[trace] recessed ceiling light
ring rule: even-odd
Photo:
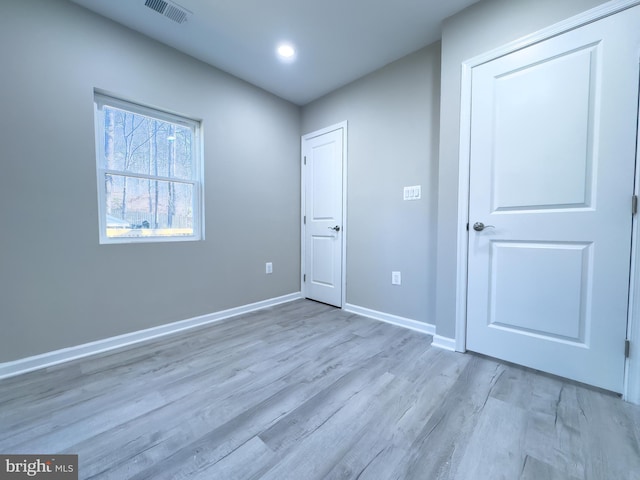
[[[296,53],[294,47],[290,44],[280,44],[277,48],[277,53],[280,58],[284,60],[290,60],[294,59]]]

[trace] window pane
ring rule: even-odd
[[[106,105],[101,109],[104,116],[104,150],[103,167],[110,170],[182,179],[193,179],[192,163],[193,131],[189,128],[182,125],[157,119],[115,108]]]
[[[194,234],[193,221],[193,202],[194,196],[193,185],[176,182],[169,182],[106,174],[105,178],[106,220],[106,235],[111,238],[118,237],[134,238],[141,237],[189,236]]]

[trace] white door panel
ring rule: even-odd
[[[495,68],[514,70],[496,76],[493,81],[483,76],[495,87],[495,182],[493,204],[494,211],[522,208],[557,208],[564,205],[581,206],[586,205],[593,155],[592,142],[589,133],[593,128],[597,82],[591,76],[597,57],[594,46],[589,46],[521,69],[508,58]]]
[[[328,236],[311,236],[311,264],[313,267],[310,273],[310,282],[332,288],[336,285],[335,279],[334,262],[325,260],[334,258],[336,244],[334,236],[326,235]]]
[[[342,200],[343,190],[342,178],[343,164],[343,129],[341,128],[322,134],[305,136],[303,143],[303,154],[305,158],[305,210],[306,222],[304,226],[305,258],[305,297],[337,306],[342,306],[342,245],[343,223]]]
[[[586,341],[586,320],[589,292],[588,276],[590,252],[590,245],[574,243],[558,243],[506,242],[492,241],[490,245],[490,277],[493,281],[490,289],[489,317],[488,322],[490,326],[525,334],[584,345]]]
[[[619,392],[623,386],[632,218],[631,207],[634,180],[638,87],[638,53],[640,49],[640,6],[477,66],[472,70],[472,105],[471,128],[467,334],[468,349]],[[476,221],[490,226],[479,232],[472,228]]]

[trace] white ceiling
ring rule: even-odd
[[[262,88],[296,104],[303,105],[325,94],[439,39],[441,21],[478,0],[176,0],[178,5],[192,12],[187,22],[179,24],[145,6],[145,0],[70,0]],[[292,42],[298,51],[295,62],[282,62],[275,56],[275,47],[282,41]]]

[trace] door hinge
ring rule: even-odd
[[[306,274],[303,274],[303,282],[306,282]]]
[[[632,213],[633,215],[637,214],[638,210],[638,197],[637,195],[633,195],[632,198]]]
[[[466,230],[469,231],[469,223],[467,223],[466,226]]]
[[[307,215],[303,216],[303,224],[306,224],[306,216]]]
[[[308,164],[307,163],[307,158],[308,157],[304,156],[304,165]]]
[[[625,340],[625,358],[629,358],[630,356],[630,340],[626,339],[628,340]]]

